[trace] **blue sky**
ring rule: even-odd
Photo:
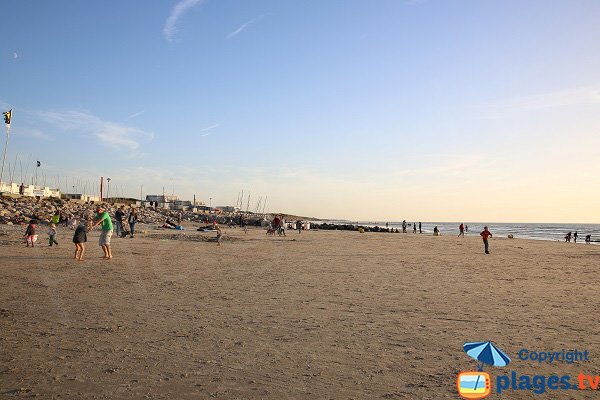
[[[3,81],[0,91],[0,106],[14,110],[8,160],[18,159],[15,181],[20,181],[20,163],[24,163],[25,176],[35,160],[40,160],[47,184],[56,186],[57,176],[63,181],[97,182],[100,176],[111,177],[113,190],[138,198],[141,184],[144,194],[171,192],[217,205],[234,204],[241,190],[252,195],[251,208],[262,195],[269,210],[323,217],[357,219],[600,222],[598,173],[593,171],[600,152],[600,44],[600,3],[596,1],[250,1],[179,1],[29,2],[4,0],[0,65]]]

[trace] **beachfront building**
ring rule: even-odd
[[[61,198],[61,193],[59,189],[54,189],[49,187],[45,187],[32,185],[23,185],[16,183],[0,182],[0,193],[19,195],[20,194],[24,196],[33,197],[47,198],[51,197],[56,198]]]
[[[147,195],[143,205],[146,207],[152,207],[166,209],[175,209],[175,202],[181,200],[175,195]]]
[[[238,213],[240,212],[240,208],[236,206],[219,206],[215,208],[222,211],[222,212],[229,213]]]
[[[72,200],[84,202],[100,202],[100,198],[101,197],[92,195],[80,193],[63,193],[61,196],[62,199],[68,200]]]

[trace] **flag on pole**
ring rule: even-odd
[[[6,125],[10,125],[11,121],[11,117],[12,109],[8,111],[3,113],[4,119],[4,121]]]

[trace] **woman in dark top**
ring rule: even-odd
[[[78,225],[75,231],[73,239],[73,243],[75,244],[76,248],[74,259],[80,261],[84,261],[83,257],[85,250],[84,243],[87,242],[87,233],[88,227],[82,223]]]
[[[134,237],[135,229],[135,224],[137,223],[138,217],[137,210],[133,207],[132,206],[128,217],[128,222],[130,226],[130,237],[132,238]]]

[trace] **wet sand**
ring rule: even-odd
[[[485,255],[479,237],[467,237],[325,231],[289,232],[286,238],[266,236],[263,230],[251,229],[248,234],[226,228],[223,246],[202,239],[215,237],[214,233],[151,231],[134,239],[113,239],[114,260],[101,261],[96,232],[89,235],[86,263],[73,261],[72,231],[61,228],[58,247],[47,248],[46,235],[40,235],[42,247],[25,248],[18,233],[25,229],[3,226],[0,241],[0,398],[113,399],[145,398],[162,399],[457,399],[455,381],[457,372],[476,369],[477,363],[462,352],[463,342],[492,340],[514,359],[507,368],[485,368],[490,373],[559,374],[600,373],[600,336],[598,326],[600,247],[528,240],[491,239],[491,255]],[[521,348],[550,351],[575,348],[590,351],[590,362],[548,365],[516,359]],[[594,392],[549,392],[540,396],[524,390],[490,398],[593,398]]]

